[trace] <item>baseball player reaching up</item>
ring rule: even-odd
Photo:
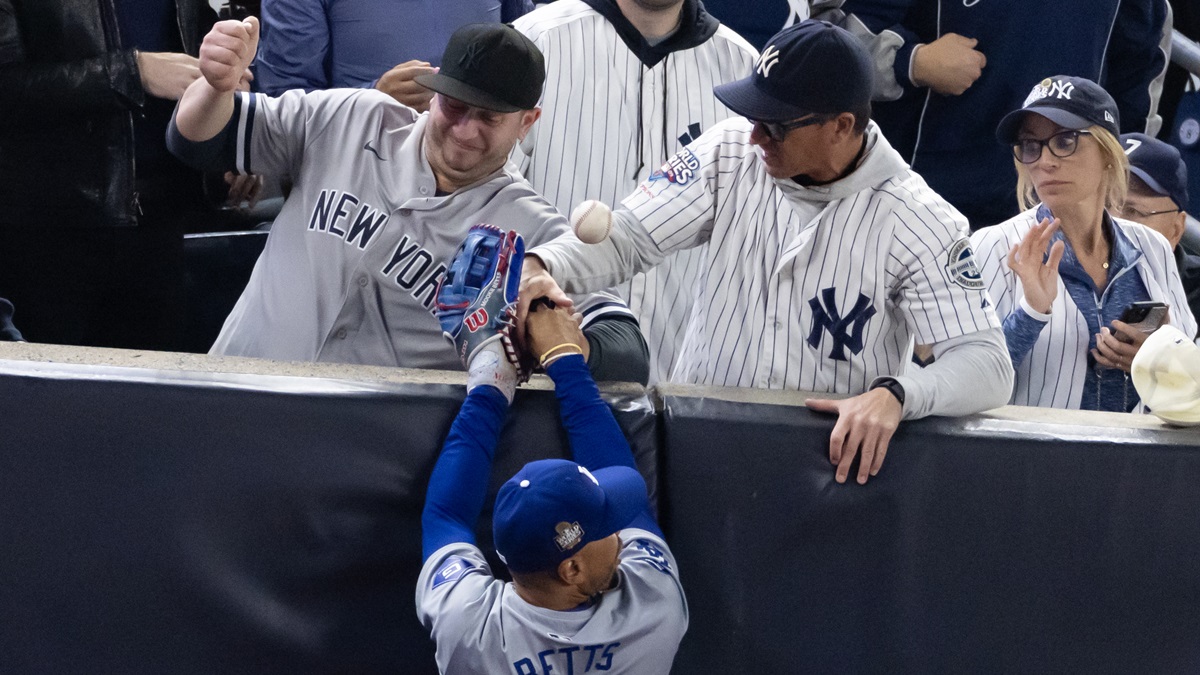
[[[970,248],[966,221],[901,160],[870,119],[872,62],[864,47],[849,33],[828,23],[808,20],[783,30],[770,41],[747,78],[715,87],[715,95],[741,116],[714,125],[636,189],[613,214],[612,234],[598,245],[585,245],[571,234],[532,249],[526,261],[521,306],[540,296],[560,297],[559,283],[568,291],[611,285],[657,264],[673,251],[709,243],[683,345],[670,379],[676,382],[852,394],[844,400],[809,400],[810,408],[839,415],[828,446],[837,481],[844,482],[859,454],[858,483],[879,471],[899,421],[933,414],[961,415],[1003,405],[1011,392],[1013,374],[1003,337]],[[937,362],[923,369],[909,366],[913,344],[931,345]]]
[[[496,579],[474,538],[474,526],[484,504],[495,449],[518,378],[507,331],[521,270],[522,246],[519,236],[478,225],[468,235],[439,292],[438,307],[442,325],[468,369],[468,395],[450,431],[430,479],[422,521],[423,566],[415,593],[419,617],[434,637],[440,673],[510,673],[516,675],[601,672],[647,675],[668,673],[688,622],[687,607],[674,559],[650,510],[645,483],[623,434],[601,398],[581,355],[585,339],[567,309],[538,309],[528,315],[529,348],[553,380],[576,463],[558,458],[530,462],[500,488],[492,516],[496,549],[512,574],[512,583]]]
[[[420,83],[437,92],[428,113],[420,114],[375,90],[290,91],[277,98],[235,91],[238,77],[254,56],[258,38],[258,20],[219,22],[205,38],[200,53],[201,78],[190,86],[178,105],[167,141],[173,152],[196,167],[291,176],[295,186],[281,210],[245,290],[224,325],[210,353],[298,361],[320,361],[417,368],[459,368],[457,360],[445,348],[438,322],[432,316],[434,293],[449,258],[474,222],[504,223],[516,229],[531,243],[547,241],[568,230],[566,219],[540,196],[508,161],[512,148],[536,122],[545,69],[542,54],[526,37],[504,24],[469,24],[452,34],[439,72],[420,76]],[[648,371],[647,346],[630,311],[616,298],[595,294],[577,298],[576,307],[583,314],[587,361],[597,378],[645,381]]]

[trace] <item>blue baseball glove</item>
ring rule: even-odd
[[[436,296],[436,313],[445,336],[453,345],[465,367],[470,369],[472,360],[480,350],[497,343],[503,348],[504,357],[517,368],[519,381],[528,379],[528,373],[523,369],[511,335],[524,255],[523,239],[514,231],[506,231],[488,224],[479,224],[472,227],[449,264],[448,269],[439,285]]]

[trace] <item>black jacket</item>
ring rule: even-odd
[[[14,309],[11,303],[4,298],[0,298],[0,341],[23,341],[21,334],[13,325],[11,319]]]
[[[122,49],[113,0],[0,0],[0,227],[78,227],[135,225],[137,211],[134,172],[133,117],[146,100],[133,50]],[[188,54],[197,55],[204,25],[202,12],[210,11],[202,0],[175,0],[182,42]]]

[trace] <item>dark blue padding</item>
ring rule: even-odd
[[[185,235],[183,243],[184,259],[184,289],[187,306],[185,334],[181,340],[180,350],[205,354],[214,343],[226,319],[245,289],[255,265],[265,246],[269,232],[264,230],[253,231],[213,232]]]
[[[670,395],[663,401],[665,443],[660,461],[663,484],[662,519],[688,592],[691,619],[673,673],[1200,673],[1200,573],[1200,436],[1195,429],[1157,431],[1079,426],[1081,420],[1129,419],[1105,413],[1070,413],[1073,424],[1054,425],[979,419],[931,419],[905,423],[893,441],[881,473],[866,485],[837,485],[825,450],[834,419],[796,406],[756,405]]]
[[[0,361],[0,580],[0,671],[24,673],[436,673],[432,641],[416,619],[413,593],[420,568],[420,514],[435,456],[465,393],[460,385],[386,385],[379,391],[335,393],[282,393],[270,379],[200,375],[200,384],[112,380],[112,370],[69,367],[70,377],[14,374],[12,362]],[[533,458],[568,456],[553,391],[521,391],[504,428],[477,538],[491,555],[490,503],[502,482]],[[655,415],[646,395],[605,396],[632,441],[644,476],[654,485]]]

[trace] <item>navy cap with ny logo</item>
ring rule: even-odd
[[[1015,141],[1024,116],[1029,113],[1036,113],[1067,129],[1082,130],[1094,125],[1104,128],[1116,138],[1119,134],[1119,115],[1115,101],[1101,86],[1085,78],[1062,75],[1057,75],[1044,79],[1035,85],[1027,96],[1021,108],[1007,114],[998,125],[996,136],[1002,143],[1009,144]]]
[[[835,113],[857,111],[870,102],[873,84],[873,64],[864,46],[848,31],[824,21],[806,20],[781,31],[770,39],[747,78],[714,87],[715,96],[736,113],[754,121],[767,122],[786,122],[814,113]]]

